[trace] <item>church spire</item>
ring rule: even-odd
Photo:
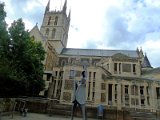
[[[63,5],[63,10],[61,10],[65,13],[66,13],[67,5],[67,0],[65,0],[64,7]]]
[[[50,0],[49,0],[47,5],[45,9],[45,13],[49,12],[50,8]]]
[[[140,47],[139,54],[139,55],[142,59],[144,56],[143,52],[142,47]]]
[[[151,64],[150,63],[146,53],[145,54],[144,59],[142,65],[143,68],[152,68]]]
[[[68,19],[70,20],[71,16],[71,8],[68,15]]]

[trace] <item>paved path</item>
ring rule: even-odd
[[[0,119],[2,120],[71,120],[71,117],[69,116],[64,117],[66,116],[59,116],[55,115],[51,116],[43,114],[29,113],[28,112],[27,117],[25,117],[18,115],[14,115],[13,119],[10,117],[12,116],[4,116]],[[74,120],[82,120],[82,118],[80,118],[74,117]],[[89,118],[86,120],[95,120],[97,119]]]

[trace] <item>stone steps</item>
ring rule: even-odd
[[[130,113],[131,117],[136,118],[146,118],[150,119],[151,118],[155,118],[156,117],[155,113],[149,112],[132,112]]]
[[[71,106],[67,105],[63,105],[57,104],[58,105],[54,105],[50,107],[48,107],[47,112],[49,115],[56,114],[57,115],[61,115],[70,116],[71,114],[71,108],[72,110]]]

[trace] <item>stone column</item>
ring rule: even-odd
[[[106,83],[106,103],[108,106],[108,83]]]
[[[92,58],[89,59],[89,64],[92,65]]]
[[[122,75],[122,62],[120,65],[120,71]]]
[[[119,63],[117,63],[117,74],[119,74]]]
[[[98,88],[102,88],[99,86],[102,84],[98,83],[97,83],[95,87],[96,88],[95,99],[94,98],[96,104],[97,103],[101,103],[101,98],[100,100],[101,96],[101,89]]]
[[[54,97],[56,97],[57,89],[58,84],[58,80],[55,80],[56,84],[55,85]],[[65,84],[65,83],[64,82],[64,84]]]
[[[114,107],[115,103],[115,84],[112,84],[112,104]]]
[[[129,85],[128,88],[128,92],[129,102],[129,106],[131,106],[131,85]]]
[[[156,86],[155,88],[154,83],[152,83],[150,87],[150,98],[151,108],[152,112],[155,112],[157,107],[157,103],[156,94]]]
[[[60,101],[63,101],[63,95],[65,82],[64,78],[63,77],[62,82],[61,93],[60,97]],[[74,85],[74,81],[71,82],[73,82],[72,85],[73,83],[72,90],[71,96],[72,94],[71,99],[72,101],[73,99],[73,93]],[[56,80],[56,82],[55,84],[54,82],[55,86],[55,88],[54,92],[56,95],[55,91],[56,93],[57,91],[56,85],[57,86],[56,84],[57,83],[58,85],[58,82]],[[56,97],[56,96],[55,95],[55,97]]]
[[[53,79],[53,82],[50,82],[49,85],[48,98],[52,98],[52,97],[54,93],[53,94],[54,90],[54,86],[55,82]]]
[[[121,101],[123,107],[125,104],[125,91],[123,83],[121,86],[122,94],[122,103]]]
[[[141,86],[137,85],[138,89],[138,108],[141,108],[141,100],[140,91],[140,87]]]
[[[86,83],[86,98],[88,101],[88,94],[89,84],[89,80],[87,80]]]
[[[93,97],[93,91],[95,90],[92,90],[96,88],[94,87],[93,89],[93,80],[90,84],[90,97],[89,95],[91,101]]]
[[[145,85],[144,87],[144,91],[143,89],[144,93],[145,103],[144,103],[146,108],[148,108],[147,99],[147,90]]]
[[[68,60],[68,64],[71,64],[71,57],[69,57]]]
[[[117,109],[120,110],[121,110],[122,105],[122,101],[120,100],[122,99],[121,96],[122,98],[121,91],[122,93],[121,88],[121,83],[118,83],[117,88]]]
[[[133,64],[131,64],[131,74],[134,75],[133,72]]]

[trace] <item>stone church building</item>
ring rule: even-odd
[[[30,32],[30,36],[37,40],[42,42],[44,47],[46,51],[46,58],[44,62],[45,69],[44,78],[46,82],[46,86],[44,91],[41,91],[40,95],[44,95],[51,99],[57,99],[61,105],[62,104],[71,105],[73,96],[73,87],[74,80],[81,80],[81,73],[83,69],[83,65],[87,66],[86,96],[86,106],[96,107],[101,104],[105,106],[106,109],[127,110],[132,110],[153,112],[157,112],[160,108],[160,68],[152,68],[148,58],[141,48],[137,48],[137,50],[118,50],[96,49],[85,49],[67,48],[68,34],[69,29],[70,25],[70,11],[68,15],[66,14],[67,6],[67,0],[66,0],[63,6],[62,10],[56,11],[50,11],[50,0],[45,9],[45,11],[42,24],[40,30],[36,24]]]

